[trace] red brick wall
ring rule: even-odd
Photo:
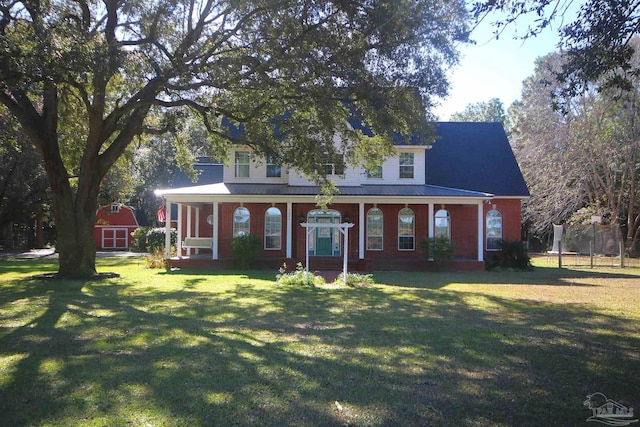
[[[244,203],[242,206],[246,207],[250,213],[250,233],[260,237],[262,247],[264,247],[264,218],[266,210],[272,206],[280,208],[282,225],[282,238],[281,249],[277,250],[264,250],[263,256],[268,257],[276,257],[281,258],[286,255],[286,203],[267,204],[263,203]],[[240,203],[220,203],[218,210],[219,217],[218,222],[219,237],[218,244],[219,258],[233,257],[231,246],[233,228],[233,214],[236,208],[241,207]],[[207,217],[213,214],[213,208],[212,204],[204,204],[200,210],[199,227],[199,237],[211,237],[213,234],[213,226],[207,223]],[[183,204],[183,216],[182,220],[183,234],[183,239],[186,235],[187,227],[187,207]],[[196,236],[195,213],[195,208],[191,209],[192,219],[191,236]],[[210,253],[210,250],[200,249],[200,253]]]
[[[477,259],[477,240],[478,236],[477,229],[477,221],[478,209],[477,205],[452,205],[448,204],[443,207],[450,213],[451,219],[451,235],[454,248],[453,258],[464,259]],[[434,209],[434,214],[441,207],[437,206]]]
[[[427,205],[409,205],[408,207],[413,210],[415,217],[415,239],[414,250],[398,250],[398,215],[401,209],[405,208],[404,204],[381,204],[376,206],[383,211],[383,250],[367,250],[365,241],[365,258],[373,258],[377,259],[386,258],[416,258],[425,257],[425,254],[420,247],[420,240],[428,235],[428,209]],[[366,215],[369,210],[375,206],[372,204],[365,204],[365,234],[366,232]]]
[[[484,204],[485,224],[486,228],[486,214],[489,210],[496,209],[502,214],[503,230],[503,239],[508,240],[521,240],[521,200],[517,199],[493,199],[490,204]],[[485,253],[486,249],[486,242],[485,245]]]
[[[394,258],[413,259],[426,257],[420,246],[420,240],[428,235],[428,205],[408,205],[415,212],[415,249],[411,251],[398,251],[398,212],[406,206],[402,204],[376,205],[384,212],[383,251],[367,251],[365,242],[365,258],[370,259]],[[477,205],[450,205],[443,206],[451,215],[452,227],[452,239],[455,249],[454,258],[465,259],[477,259]],[[494,199],[491,204],[483,204],[484,215],[495,206],[503,214],[503,238],[511,240],[519,239],[521,231],[521,201],[514,199]],[[292,221],[292,258],[297,261],[305,258],[306,230],[299,225],[301,216],[306,222],[308,212],[318,208],[314,203],[293,204]],[[220,203],[219,208],[219,258],[232,258],[231,244],[233,225],[233,213],[236,208],[240,207],[240,203]],[[330,205],[329,209],[337,210],[342,216],[342,221],[347,214],[354,225],[349,231],[349,259],[358,259],[359,233],[359,220],[358,203]],[[261,203],[244,203],[243,206],[250,210],[250,232],[259,237],[264,247],[264,213],[273,204]],[[276,203],[275,207],[280,209],[282,216],[282,246],[280,250],[267,250],[263,252],[263,257],[286,258],[286,203]],[[200,237],[212,237],[212,227],[206,220],[213,210],[211,204],[204,204],[200,212]],[[183,206],[183,232],[186,236],[187,215],[186,206]],[[192,208],[192,230],[191,235],[195,237],[195,208]],[[366,212],[375,205],[367,203],[364,206],[366,231]],[[442,205],[434,205],[434,214]],[[210,251],[201,249],[202,254]],[[481,220],[485,225],[485,217]]]

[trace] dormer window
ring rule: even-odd
[[[375,166],[367,171],[365,176],[369,179],[382,179],[383,177],[383,168],[380,164],[379,166]]]
[[[251,175],[249,174],[250,168],[250,151],[236,151],[235,154],[234,169],[235,167],[235,178],[247,178]]]
[[[344,174],[344,170],[342,166],[338,164],[334,163],[326,163],[325,166],[325,174],[328,175],[342,175]]]
[[[118,204],[112,204],[111,207],[111,212],[112,214],[116,214],[119,213],[120,209],[120,205]]]
[[[399,158],[399,178],[404,179],[414,179],[414,153],[404,153],[400,153]]]
[[[267,159],[266,168],[266,176],[269,178],[280,178],[281,176],[281,167],[279,163],[277,161],[275,157],[271,156],[270,155]]]
[[[325,175],[344,175],[344,166],[343,162],[339,161],[340,159],[334,157],[329,159],[325,165]]]

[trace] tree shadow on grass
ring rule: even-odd
[[[269,288],[238,283],[212,293],[192,287],[156,293],[139,292],[122,280],[97,284],[80,282],[29,290],[25,304],[32,300],[42,305],[35,313],[15,312],[14,326],[5,327],[0,339],[0,355],[5,373],[1,375],[0,410],[7,425],[23,426],[47,423],[54,425],[299,425],[407,425],[463,426],[470,425],[580,425],[591,413],[582,405],[585,395],[598,391],[629,406],[640,407],[638,321],[594,313],[582,307],[484,296],[483,306],[474,303],[475,293],[440,292],[429,289],[367,288],[300,288],[280,286]]]
[[[485,284],[496,285],[505,284],[565,286],[599,286],[582,283],[577,279],[640,279],[637,274],[619,272],[621,273],[550,268],[535,268],[530,271],[514,271],[492,272],[488,271],[472,272],[443,272],[433,273],[411,272],[375,272],[374,277],[376,282],[391,286],[436,289],[444,287],[452,283]]]

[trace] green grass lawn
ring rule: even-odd
[[[557,269],[544,265],[526,273],[376,273],[374,286],[354,288],[335,285],[307,288],[275,285],[275,271],[224,272],[148,270],[141,258],[99,258],[99,271],[117,271],[122,277],[98,282],[44,281],[28,279],[32,275],[57,269],[51,260],[0,260],[0,425],[7,426],[346,426],[584,426],[592,412],[582,404],[588,394],[599,392],[640,412],[640,269]]]

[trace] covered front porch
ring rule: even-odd
[[[426,271],[444,268],[458,270],[480,270],[484,268],[485,239],[484,225],[485,212],[492,199],[490,194],[478,193],[453,196],[408,196],[336,195],[330,205],[323,209],[317,206],[315,195],[281,195],[261,194],[255,190],[250,194],[239,194],[228,191],[223,194],[176,194],[175,189],[160,193],[166,198],[167,247],[169,247],[170,225],[176,226],[178,238],[174,257],[167,249],[166,256],[172,266],[220,269],[234,268],[234,257],[230,249],[232,239],[240,233],[250,233],[262,238],[263,254],[253,267],[276,270],[285,262],[290,269],[300,262],[311,270],[343,270],[367,272],[391,270]],[[421,238],[432,238],[446,231],[457,251],[447,266],[430,262],[419,244]],[[446,212],[446,217],[437,217]]]

